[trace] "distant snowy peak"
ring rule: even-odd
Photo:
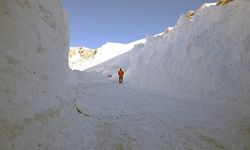
[[[112,46],[116,46],[119,45],[117,46],[125,45],[127,44],[113,42],[107,42],[100,47],[100,48],[109,46],[114,47]]]
[[[118,43],[110,42],[108,42],[106,43],[99,48],[97,48],[98,51],[107,50],[114,50],[119,49],[117,50],[121,49],[125,49],[123,48],[126,47],[126,44]]]
[[[76,70],[83,71],[89,68],[96,66],[109,60],[113,58],[121,55],[129,51],[131,51],[134,46],[138,44],[145,43],[145,39],[144,39],[126,44],[110,42],[108,42],[103,45],[99,48],[95,49],[91,49],[84,47],[74,47],[70,48],[69,53],[69,66],[72,70]],[[82,50],[85,49],[84,51]]]
[[[199,9],[202,9],[207,8],[212,6],[216,6],[218,4],[216,3],[205,3],[202,5],[201,6]]]

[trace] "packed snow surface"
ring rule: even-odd
[[[71,122],[66,122],[61,130],[68,136],[68,147],[71,149],[82,150],[80,149],[97,150],[163,150],[167,149],[172,150],[192,150],[196,149],[207,150],[218,150],[237,149],[248,150],[250,146],[249,140],[250,136],[250,120],[249,116],[250,112],[249,107],[235,102],[230,103],[221,101],[214,99],[207,100],[201,99],[191,99],[187,98],[183,99],[174,98],[156,91],[143,89],[133,88],[127,84],[118,85],[118,80],[109,80],[100,77],[103,75],[93,72],[85,73],[85,81],[83,77],[77,89],[76,100],[76,105],[82,113],[78,113],[73,107],[69,112],[62,112],[66,116],[71,116]],[[88,79],[96,79],[91,82]]]

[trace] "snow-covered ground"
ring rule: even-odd
[[[98,82],[87,84],[80,84],[77,89],[78,93],[76,98],[77,100],[76,104],[83,114],[77,114],[82,117],[80,125],[82,129],[77,135],[77,149],[102,150],[106,149],[113,150],[163,150],[167,149],[171,150],[178,149],[182,150],[207,149],[211,150],[238,149],[246,150],[250,148],[250,120],[249,115],[250,111],[248,106],[239,104],[236,101],[231,103],[219,101],[215,99],[206,100],[200,99],[179,99],[162,94],[160,94],[155,91],[143,89],[132,88],[127,84],[120,85],[115,81],[102,79]],[[93,76],[94,72],[89,74]]]
[[[176,27],[155,36],[146,36],[146,43],[137,45],[132,51],[131,58],[131,48],[138,43],[122,44],[108,43],[102,47],[103,53],[86,68],[85,72],[69,71],[67,59],[68,33],[66,17],[59,0],[21,0],[17,1],[1,0],[0,5],[0,72],[0,150],[31,150],[36,149],[47,150],[168,150],[250,150],[250,130],[249,87],[249,24],[249,0],[236,0],[228,6],[219,7],[211,5],[198,10],[191,22],[182,17]],[[118,84],[116,73],[119,67],[125,68],[124,84]],[[114,52],[114,46],[119,46],[119,51]],[[108,51],[111,51],[113,55],[109,55]],[[112,75],[111,79],[106,75]]]
[[[235,102],[230,103],[219,101],[215,99],[206,100],[198,99],[180,99],[166,95],[157,93],[157,91],[133,88],[126,83],[121,85],[117,84],[117,81],[109,80],[100,73],[92,72],[88,72],[83,75],[86,80],[82,80],[74,90],[76,92],[72,101],[66,102],[52,108],[48,111],[37,115],[37,120],[31,121],[23,127],[23,131],[12,137],[10,141],[6,142],[13,145],[7,146],[2,143],[1,148],[22,150],[31,149],[42,149],[89,150],[149,150],[153,149],[158,150],[173,149],[188,150],[198,149],[207,150],[220,150],[229,149],[249,150],[250,126],[249,107]]]

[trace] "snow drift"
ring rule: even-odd
[[[240,102],[249,101],[250,95],[250,8],[250,0],[236,0],[226,6],[204,5],[196,11],[194,16],[190,20],[183,15],[179,19],[177,24],[172,31],[164,33],[163,35],[155,37],[147,37],[145,44],[137,45],[132,51],[131,59],[130,76],[131,84],[143,87],[156,89],[170,94],[182,96],[209,97],[223,99]]]
[[[0,49],[0,103],[0,149],[34,149],[34,144],[38,145],[38,142],[46,141],[46,137],[51,140],[46,134],[51,131],[47,128],[47,132],[42,132],[47,126],[48,119],[59,114],[56,109],[50,109],[53,107],[60,107],[57,105],[69,100],[69,95],[68,90],[69,86],[67,82],[69,78],[69,70],[67,60],[67,52],[69,41],[67,18],[59,0],[0,0]],[[27,144],[28,140],[30,144]]]

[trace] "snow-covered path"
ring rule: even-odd
[[[185,100],[170,98],[165,95],[156,94],[156,92],[150,91],[143,89],[135,89],[125,84],[119,85],[114,82],[110,81],[103,83],[81,84],[78,89],[78,93],[76,105],[83,114],[84,123],[80,125],[83,130],[80,136],[84,149],[107,150],[168,150],[209,149],[237,149],[246,150],[250,149],[250,124],[249,119],[250,109],[241,104],[211,100],[203,100],[185,99]]]

